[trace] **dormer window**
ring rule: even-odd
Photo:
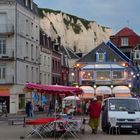
[[[121,46],[128,46],[128,37],[122,37],[121,40]]]
[[[98,53],[97,51],[96,56],[96,62],[105,62],[105,54],[107,53],[103,52],[105,53]]]

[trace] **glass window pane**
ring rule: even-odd
[[[84,80],[93,80],[93,71],[82,71],[81,74],[81,79]]]
[[[96,74],[96,80],[111,80],[110,75],[110,71],[97,71]]]
[[[113,71],[113,79],[120,79],[124,78],[124,71]]]

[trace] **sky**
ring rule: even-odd
[[[125,27],[129,27],[130,28],[139,35],[140,35],[140,0],[34,0],[35,3],[41,8],[47,8],[55,10],[59,10],[65,13],[71,14],[91,21],[95,21],[100,25],[112,28],[113,34],[117,33],[120,30]]]

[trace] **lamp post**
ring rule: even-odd
[[[115,86],[111,85],[110,88],[111,86],[111,94],[113,94],[113,87]]]
[[[79,83],[79,67],[81,65],[77,63],[76,66],[76,71],[75,80],[78,85]]]
[[[96,87],[98,86],[95,85],[93,86],[94,90],[94,96],[96,96]]]

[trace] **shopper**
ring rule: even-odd
[[[90,119],[89,120],[89,124],[92,129],[92,134],[96,134],[98,129],[100,117],[101,109],[101,103],[97,101],[97,99],[98,98],[94,97],[89,106],[89,115]]]

